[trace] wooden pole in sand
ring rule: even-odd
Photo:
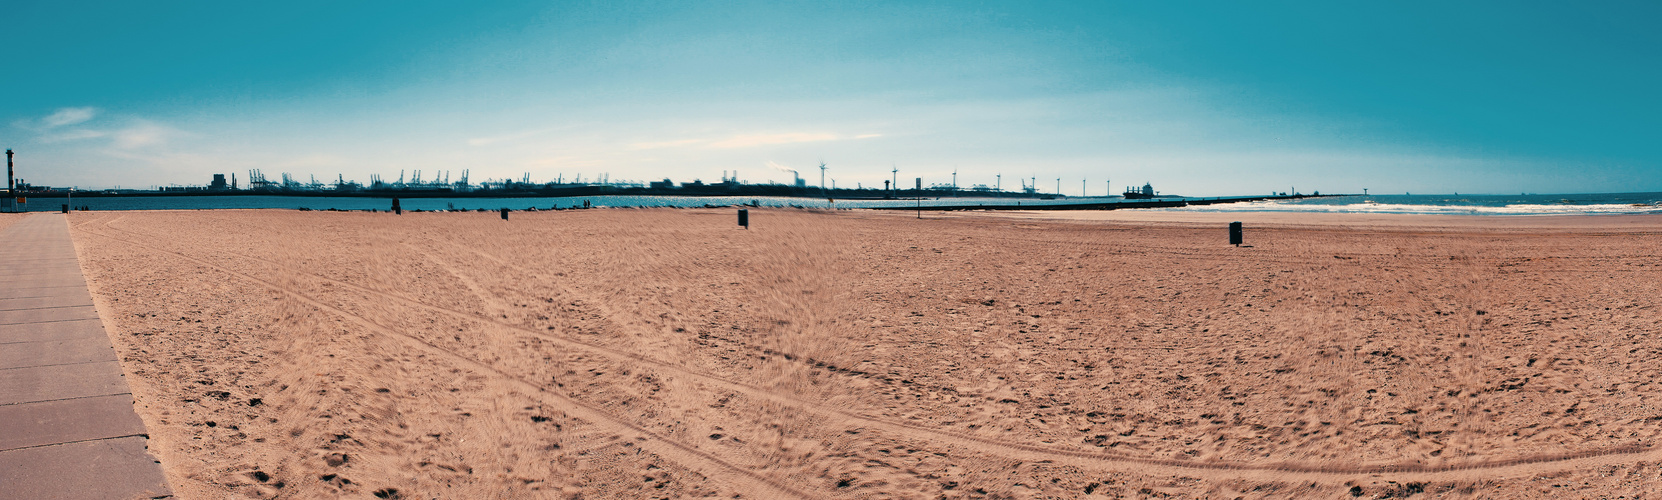
[[[749,223],[748,210],[746,209],[739,209],[737,213],[737,221],[740,226],[748,230]]]

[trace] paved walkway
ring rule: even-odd
[[[0,231],[0,498],[111,498],[154,498],[172,495],[158,464],[147,450],[147,433],[133,408],[132,396],[81,273],[64,214],[31,214]]]

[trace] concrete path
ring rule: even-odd
[[[147,450],[147,433],[133,408],[132,396],[81,273],[64,214],[32,214],[0,231],[0,498],[72,499],[158,498],[172,496],[159,465]]]

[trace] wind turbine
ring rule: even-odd
[[[819,167],[822,172],[822,183],[821,181],[822,195],[825,191],[825,174],[827,167],[825,163],[821,160]]]

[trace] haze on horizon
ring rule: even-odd
[[[749,182],[790,182],[792,167],[816,185],[821,160],[839,187],[881,186],[896,167],[903,184],[948,182],[956,169],[961,187],[1037,176],[1040,190],[1095,195],[1150,181],[1163,192],[1201,196],[1277,191],[1467,193],[1662,191],[1661,117],[1662,5],[1640,2],[1295,3],[1123,2],[668,2],[559,3],[510,1],[466,5],[426,1],[354,5],[309,1],[267,6],[217,2],[24,2],[8,8],[0,91],[0,147],[17,150],[19,176],[40,185],[98,188],[207,183],[212,173],[289,172],[301,179],[396,177],[400,170],[471,172],[472,180],[607,174],[614,180],[716,180],[726,170]]]

